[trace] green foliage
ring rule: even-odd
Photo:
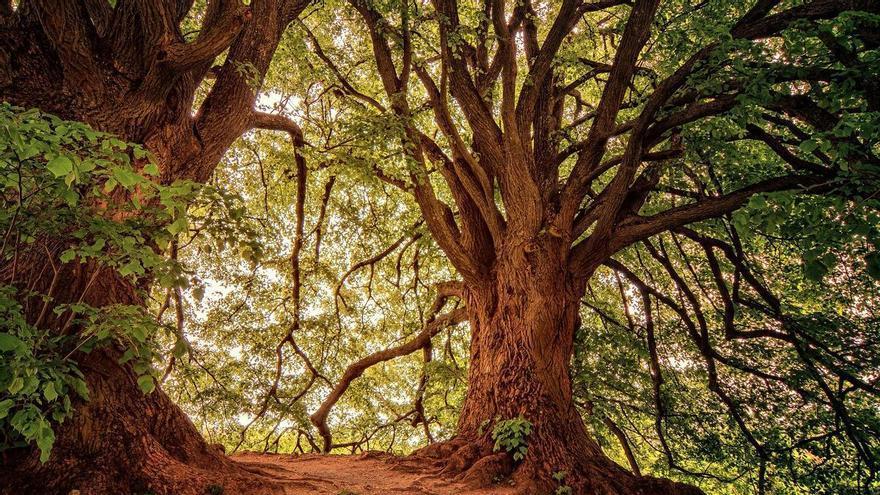
[[[806,493],[804,486],[835,487],[819,493],[862,493],[856,487],[869,485],[867,469],[861,468],[851,441],[834,428],[836,413],[823,402],[827,397],[809,362],[817,362],[851,376],[866,376],[880,364],[874,349],[878,348],[878,318],[874,308],[880,295],[875,281],[851,261],[868,247],[858,235],[832,248],[843,255],[832,262],[822,284],[809,279],[802,266],[804,248],[798,237],[787,239],[758,230],[733,230],[736,234],[749,258],[750,268],[779,297],[786,324],[770,319],[761,306],[737,305],[730,315],[740,331],[778,328],[808,342],[807,364],[792,347],[769,340],[724,338],[724,307],[713,308],[713,301],[723,300],[701,247],[681,236],[661,235],[650,243],[669,256],[669,263],[692,289],[699,312],[686,305],[689,322],[663,302],[655,302],[652,309],[663,377],[659,404],[652,396],[641,301],[633,287],[606,274],[598,275],[589,303],[598,309],[584,314],[584,324],[596,330],[583,334],[578,349],[589,349],[592,356],[579,350],[575,359],[576,396],[593,399],[594,409],[589,419],[605,452],[617,452],[617,461],[626,465],[620,441],[602,420],[609,417],[624,429],[641,467],[666,476],[676,476],[665,454],[654,449],[661,430],[681,470],[704,473],[703,487],[709,493],[750,493],[756,478],[731,479],[730,473],[747,470],[761,462],[736,422],[730,419],[730,410],[710,387],[706,360],[689,334],[688,324],[705,325],[714,352],[718,353],[719,385],[741,414],[750,433],[769,451],[768,486],[779,493]],[[876,447],[872,431],[877,427],[877,399],[864,390],[849,390],[836,401],[847,407],[852,435]],[[639,246],[617,257],[634,268],[638,276],[665,294],[674,294],[679,286],[645,248]],[[699,232],[725,238],[723,230],[736,228],[722,222],[708,222],[698,227]],[[716,250],[726,280],[733,282],[737,270]],[[752,302],[761,297],[743,282],[738,297]],[[658,428],[655,416],[661,404],[666,411]],[[755,376],[760,370],[769,370],[770,378]],[[796,214],[784,222],[805,222]]]
[[[198,280],[165,251],[195,227],[216,243],[235,245],[250,259],[257,260],[262,252],[255,233],[237,203],[237,197],[216,189],[181,181],[162,186],[156,180],[160,170],[147,151],[80,123],[67,121],[32,110],[25,110],[0,103],[0,192],[4,206],[0,210],[0,232],[4,233],[0,254],[0,266],[41,262],[54,277],[47,294],[0,284],[0,451],[36,442],[44,462],[49,456],[54,439],[53,425],[71,417],[75,398],[88,399],[88,390],[74,359],[77,352],[87,353],[99,347],[117,344],[125,349],[119,362],[131,366],[144,393],[153,391],[158,373],[153,363],[159,358],[159,339],[172,338],[177,356],[188,349],[183,339],[139,305],[116,305],[93,307],[82,302],[97,278],[119,275],[136,291],[148,281],[168,289],[186,287]],[[93,274],[82,292],[65,301],[56,299],[70,273],[65,271],[70,265],[79,265]]]
[[[746,259],[779,298],[787,320],[821,358],[820,373],[832,377],[827,365],[868,378],[877,375],[877,308],[876,173],[857,154],[877,149],[878,114],[867,110],[863,83],[878,73],[877,49],[863,46],[861,31],[877,29],[877,17],[851,13],[789,26],[780,36],[755,40],[733,39],[728,32],[754,1],[662,2],[616,123],[633,122],[653,89],[704,45],[717,47],[671,99],[687,102],[659,110],[658,119],[716,100],[718,94],[736,94],[735,107],[716,117],[698,120],[671,131],[681,137],[684,155],[665,164],[658,189],[638,212],[649,215],[793,171],[790,165],[745,131],[753,123],[778,136],[794,157],[820,164],[824,155],[837,170],[837,178],[806,196],[802,191],[757,196],[731,218],[691,226],[704,234],[722,237],[736,230]],[[295,341],[333,383],[353,360],[404,341],[421,324],[431,282],[456,277],[428,236],[351,275],[333,298],[339,277],[357,262],[370,258],[407,232],[418,218],[418,205],[376,177],[375,170],[407,183],[413,170],[404,126],[413,124],[449,152],[419,83],[412,77],[405,95],[386,96],[372,60],[372,41],[346,2],[331,0],[286,34],[265,80],[259,106],[297,118],[310,145],[301,150],[309,164],[304,246],[301,255],[302,317]],[[294,228],[292,154],[284,136],[255,131],[233,146],[218,170],[215,181],[244,195],[249,216],[259,218],[270,257],[253,265],[198,238],[181,255],[204,274],[206,292],[190,290],[185,322],[203,366],[180,365],[166,386],[212,440],[249,448],[288,451],[311,448],[296,429],[314,433],[307,418],[328,390],[321,380],[294,406],[270,400],[267,412],[243,433],[272,381],[276,347],[292,323],[289,263]],[[572,374],[577,402],[592,400],[596,414],[583,413],[604,450],[627,465],[619,440],[601,419],[612,418],[627,434],[643,472],[695,483],[712,494],[754,493],[759,462],[757,454],[708,383],[705,361],[690,337],[684,316],[653,300],[663,382],[659,401],[669,412],[659,425],[673,453],[673,467],[658,437],[642,309],[635,287],[603,270],[592,279],[586,300],[605,316],[584,307]],[[726,338],[723,329],[727,317],[742,329],[781,329],[735,268],[722,258],[719,269],[737,303],[727,316],[703,250],[667,233],[651,240],[693,288],[711,346],[727,361],[717,364],[720,382],[766,449],[769,493],[854,493],[866,474],[815,378],[792,349],[775,340]],[[422,426],[397,421],[421,394],[434,438],[451,435],[465,389],[468,335],[458,329],[437,336],[431,364],[413,355],[369,369],[352,386],[329,418],[336,442],[369,439],[369,447],[406,453],[426,442]],[[567,37],[552,64],[562,86],[595,69],[591,62],[612,63],[631,8],[622,4],[603,12],[586,12],[577,32]],[[444,77],[437,64],[438,23],[447,21],[428,5],[370,1],[389,25],[395,59],[399,61],[404,10],[409,13],[413,64],[442,84]],[[692,316],[695,309],[669,274],[640,246],[615,255]],[[876,401],[849,383],[827,379],[852,413],[859,435],[876,451]],[[779,98],[804,94],[827,109],[841,109],[839,122],[821,131],[789,113],[767,111]],[[460,27],[448,35],[447,47],[454,57],[463,54],[464,43],[475,43],[487,16],[479,4],[459,3]],[[339,89],[338,77],[316,53],[306,26],[353,89],[387,107],[407,95],[412,113],[405,118],[377,110],[364,98]],[[285,350],[277,396],[294,397],[307,386],[311,374]],[[858,52],[858,64],[849,69],[830,57],[820,33]],[[583,127],[563,127],[556,137],[560,150],[584,140],[592,128],[588,119]],[[578,88],[577,99],[594,106],[604,93],[601,78]],[[465,144],[474,138],[458,104],[448,105],[451,120]],[[437,162],[427,176],[441,201],[454,203]],[[557,12],[558,0],[526,15],[537,23],[539,40],[546,35],[548,13]],[[605,159],[624,152],[627,136],[611,138]],[[497,118],[500,84],[486,90],[487,106]],[[792,77],[817,70],[823,78],[812,84],[792,83]],[[567,98],[558,118],[569,124],[579,113]],[[792,120],[793,128],[763,122],[766,113]],[[321,205],[326,186],[334,181],[322,223]],[[572,169],[573,156],[559,166],[559,180]],[[611,177],[608,172],[591,184],[598,193]],[[529,86],[528,70],[519,70],[516,82]],[[758,369],[770,376],[758,379],[741,368]],[[499,46],[491,36],[484,47],[489,55]],[[781,2],[774,13],[804,3]],[[427,377],[424,389],[416,386],[423,372]]]
[[[15,290],[8,286],[0,286],[0,451],[34,441],[41,452],[41,461],[48,459],[55,436],[50,422],[61,423],[73,413],[71,399],[76,396],[88,400],[88,391],[82,375],[74,364],[59,354],[61,337],[53,336],[28,324],[22,313],[22,308],[14,298]]]
[[[565,480],[567,476],[567,471],[557,471],[552,474],[552,479],[559,484],[554,491],[554,495],[572,495],[573,491],[572,488],[565,483]]]
[[[781,238],[796,242],[802,254],[804,275],[808,281],[821,282],[837,264],[842,256],[855,256],[861,259],[853,267],[876,279],[880,278],[878,267],[880,239],[880,201],[872,195],[860,193],[851,194],[852,189],[861,181],[866,189],[872,183],[863,178],[846,181],[846,190],[841,190],[839,196],[808,197],[787,193],[776,193],[756,196],[751,199],[748,206],[734,216],[734,224],[744,232],[759,232],[763,235]]]
[[[620,441],[602,420],[611,418],[626,432],[643,472],[697,483],[708,493],[754,493],[760,457],[715,391],[724,390],[765,453],[769,493],[865,493],[865,467],[848,437],[857,438],[869,455],[877,455],[877,399],[838,374],[862,377],[876,390],[878,334],[877,172],[864,157],[878,151],[878,114],[868,110],[864,82],[876,78],[880,58],[863,33],[878,32],[877,16],[853,12],[789,25],[781,35],[755,41],[731,38],[729,30],[756,2],[671,0],[662,2],[616,123],[633,122],[655,86],[703,46],[717,46],[670,101],[684,101],[659,110],[658,119],[736,93],[735,105],[728,112],[672,129],[686,152],[663,167],[661,182],[637,213],[650,215],[792,171],[791,166],[746,131],[750,123],[773,133],[795,158],[833,166],[835,179],[813,190],[759,195],[730,218],[691,226],[702,234],[731,239],[760,279],[778,296],[783,323],[744,281],[742,271],[721,257],[719,270],[736,305],[728,312],[703,250],[677,233],[650,239],[693,290],[692,300],[643,245],[614,255],[683,310],[652,299],[660,368],[665,379],[655,400],[646,341],[646,312],[636,287],[604,268],[590,282],[572,372],[577,402],[591,401],[595,413],[583,412],[604,450],[626,465]],[[70,236],[61,261],[102,263],[134,281],[153,280],[151,311],[172,298],[175,311],[163,312],[160,327],[175,326],[178,311],[193,343],[192,361],[180,360],[165,387],[211,440],[242,448],[287,451],[309,449],[309,414],[350,362],[406,340],[421,328],[432,298],[431,283],[457,277],[418,221],[418,205],[375,176],[377,168],[388,178],[409,183],[411,173],[432,183],[441,202],[454,203],[438,162],[421,172],[402,152],[412,150],[404,128],[412,124],[450,152],[413,74],[405,93],[386,97],[375,67],[370,37],[347,2],[329,0],[287,31],[264,81],[250,65],[237,63],[232,68],[256,90],[260,108],[291,115],[301,123],[309,145],[301,150],[309,162],[303,248],[299,258],[302,300],[292,302],[290,264],[295,232],[293,158],[286,136],[255,130],[232,146],[212,181],[242,195],[181,183],[150,192],[157,167],[112,144],[35,155],[33,162],[62,199],[94,182],[111,189],[114,214],[104,215],[106,200],[77,197],[73,215],[48,230]],[[369,369],[351,386],[330,420],[338,444],[369,438],[364,447],[403,452],[452,434],[465,388],[468,335],[455,328],[437,336],[430,364],[413,355]],[[113,340],[124,343],[145,392],[155,387],[157,361],[180,355],[190,347],[174,333],[151,325],[151,315],[130,309],[54,305],[74,315],[77,337],[33,354],[63,356],[80,344],[83,351]],[[554,60],[554,84],[565,85],[613,60],[632,6],[619,5],[601,12],[586,12]],[[379,31],[388,34],[394,61],[408,42],[413,63],[449,91],[448,75],[438,70],[438,22],[448,22],[427,3],[369,2],[383,17]],[[490,57],[500,41],[492,37],[474,54],[466,48],[489,21],[481,4],[459,3],[460,24],[444,47],[474,68],[482,50]],[[772,110],[775,101],[803,95],[841,117],[829,128],[817,129],[803,115]],[[556,119],[569,124],[602,98],[605,74],[564,98]],[[817,373],[784,341],[729,338],[724,329],[731,320],[737,329],[787,331],[801,338]],[[262,417],[254,418],[274,379],[277,346],[292,328],[297,306],[295,342],[323,376],[315,378],[287,345],[282,346],[281,379]],[[351,94],[318,56],[305,25],[355,90],[387,108],[408,96],[412,114],[401,118]],[[49,200],[16,216],[14,193],[1,213],[16,233],[33,214],[58,210]],[[107,153],[110,164],[131,163],[130,169],[81,171],[84,153]],[[546,35],[548,14],[558,11],[560,0],[551,0],[524,17],[536,21],[538,40]],[[554,138],[560,149],[580,143],[594,127],[563,127]],[[386,258],[355,271],[341,284],[340,275],[402,237],[405,241]],[[465,145],[474,141],[459,105],[451,101],[448,116]],[[40,348],[15,330],[0,334],[0,349]],[[829,39],[856,53],[852,68],[836,61],[823,45]],[[711,387],[701,345],[718,352],[719,387]],[[830,406],[817,374],[849,412],[851,432]],[[526,435],[506,431],[501,448],[523,457]],[[484,90],[488,110],[498,117],[501,86]],[[430,424],[409,424],[415,398],[421,399]],[[605,159],[624,152],[626,133],[610,138]],[[191,40],[199,30],[198,14],[189,15],[183,30]],[[39,242],[39,228],[21,230],[24,244]],[[763,121],[767,113],[793,122],[791,128]],[[811,71],[822,76],[807,85],[792,80]],[[558,166],[560,182],[576,160],[571,156]],[[695,345],[688,320],[707,337]],[[608,173],[591,183],[597,194],[610,178]],[[515,77],[529,88],[529,70],[518,70]],[[178,251],[181,263],[166,264],[169,249]],[[4,193],[16,192],[15,175],[10,174]],[[162,191],[178,205],[163,211]],[[405,16],[413,35],[401,44]],[[68,132],[49,120],[49,135]],[[805,4],[785,1],[774,12]],[[654,149],[667,149],[667,132]],[[567,493],[559,473],[557,494]]]
[[[157,357],[157,347],[154,338],[163,330],[170,332],[167,327],[163,328],[139,306],[115,305],[97,309],[86,305],[56,305],[52,310],[54,314],[69,322],[69,328],[82,328],[78,335],[57,335],[51,328],[34,326],[28,323],[19,303],[19,293],[13,286],[0,286],[0,353],[4,357],[0,364],[0,414],[0,430],[4,436],[0,450],[17,447],[35,441],[41,452],[41,461],[48,459],[54,439],[52,424],[61,423],[73,414],[73,404],[76,399],[88,400],[88,389],[83,376],[72,357],[76,351],[87,353],[97,348],[117,343],[127,347],[120,360],[121,364],[129,363],[138,375],[138,382],[145,394],[153,391],[156,371],[152,364]]]
[[[145,275],[147,269],[169,273],[177,268],[164,257],[146,245],[146,236],[157,231],[145,222],[131,218],[132,212],[144,209],[144,204],[160,191],[156,184],[134,170],[132,160],[147,160],[143,173],[157,173],[145,150],[130,146],[111,136],[97,132],[84,125],[3,104],[0,108],[0,179],[3,189],[4,208],[0,212],[0,226],[5,235],[0,257],[5,261],[15,257],[27,259],[28,253],[43,251],[50,256],[38,256],[61,278],[60,265],[67,262],[92,263],[117,270],[120,274],[135,278]],[[72,414],[72,398],[76,395],[85,400],[88,396],[86,385],[70,356],[77,350],[87,352],[114,339],[132,342],[133,352],[144,357],[147,334],[154,332],[156,324],[135,308],[92,308],[80,302],[62,303],[54,301],[52,295],[26,292],[7,285],[0,287],[4,359],[0,368],[0,386],[6,419],[0,422],[4,449],[35,441],[45,462],[54,440],[52,423],[60,423]],[[154,221],[163,222],[181,211],[180,203],[169,195],[162,208],[152,210]],[[46,244],[49,238],[66,239],[68,247],[55,256]],[[41,307],[35,322],[26,318],[21,301]],[[128,201],[114,201],[113,192],[119,187],[131,194]],[[66,330],[80,327],[85,330],[77,335]],[[50,320],[56,322],[56,329],[47,328]],[[137,367],[149,368],[142,361]]]
[[[525,456],[528,450],[528,446],[527,437],[533,432],[533,424],[521,415],[517,417],[509,419],[496,421],[492,431],[492,439],[495,441],[493,449],[495,452],[503,450],[512,454],[514,461],[521,461]]]

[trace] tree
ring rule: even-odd
[[[122,2],[93,1],[54,2],[30,1],[0,3],[0,98],[22,107],[34,107],[67,119],[81,121],[129,142],[143,144],[156,158],[163,184],[182,179],[205,182],[229,145],[244,132],[262,123],[253,106],[257,91],[285,28],[307,5],[307,1],[257,1],[251,7],[235,1],[212,1],[197,9],[192,1]],[[110,348],[79,357],[90,392],[90,401],[80,406],[77,415],[60,430],[50,462],[41,465],[36,455],[18,453],[3,476],[18,488],[63,493],[87,483],[95,492],[117,493],[147,488],[193,494],[201,489],[180,476],[181,470],[206,483],[206,474],[232,465],[206,444],[187,417],[159,390],[144,396],[130,367],[118,364],[120,351]],[[93,263],[66,262],[60,269],[62,284],[52,284],[53,276],[44,269],[44,252],[29,252],[12,271],[4,269],[3,282],[50,296],[57,305],[80,302],[96,307],[124,304],[143,305],[142,292],[114,272]],[[70,242],[63,237],[44,243],[52,247],[48,261],[59,256]],[[26,315],[29,323],[44,323],[36,310]],[[63,322],[56,318],[57,331],[65,330]],[[221,65],[213,64],[225,54]]]
[[[583,327],[579,309],[588,283],[604,264],[623,271],[612,257],[625,248],[692,223],[728,215],[756,195],[789,190],[854,198],[841,184],[866,182],[877,162],[873,127],[850,126],[858,114],[870,118],[877,109],[868,61],[878,45],[868,26],[876,22],[877,6],[872,2],[813,1],[802,4],[763,0],[747,7],[735,2],[687,7],[676,3],[563,1],[539,7],[530,2],[463,4],[450,0],[420,4],[353,1],[349,2],[361,25],[340,36],[349,48],[371,43],[375,74],[364,75],[334,62],[311,34],[312,48],[337,79],[338,91],[370,112],[390,132],[366,142],[375,143],[395,135],[405,162],[394,171],[375,167],[378,178],[413,195],[429,232],[463,279],[457,295],[464,301],[471,330],[468,388],[455,439],[425,451],[447,460],[448,469],[487,482],[512,468],[506,455],[493,453],[491,425],[522,416],[532,424],[527,455],[516,466],[514,478],[527,491],[555,486],[551,474],[565,470],[567,484],[582,493],[626,493],[688,489],[629,474],[608,460],[588,434],[572,399],[570,367],[576,335],[593,331]],[[744,143],[740,156],[754,156],[763,167],[751,173],[737,171],[735,161],[707,163],[697,172],[682,157],[701,145],[693,129],[721,121],[736,129],[717,132],[727,141]],[[312,417],[330,450],[333,444],[326,427],[327,409],[322,407]],[[347,150],[343,153],[378,162],[380,155]],[[371,77],[381,80],[381,97],[368,90]],[[850,42],[830,33],[837,29],[850,33]],[[841,83],[852,89],[842,103]],[[798,348],[798,336],[783,339]],[[730,338],[751,338],[732,332]]]
[[[651,414],[637,418],[651,426],[671,472],[700,477],[677,457],[671,432],[691,426],[672,399],[692,405],[711,392],[748,446],[737,451],[758,464],[757,485],[762,491],[779,453],[758,433],[719,370],[739,369],[746,385],[769,379],[802,395],[824,424],[840,424],[817,441],[848,439],[857,471],[874,473],[871,417],[874,361],[858,366],[839,353],[827,322],[805,331],[806,320],[771,289],[793,290],[797,276],[775,285],[762,280],[750,254],[762,247],[758,241],[739,244],[749,227],[778,228],[791,196],[764,196],[785,191],[834,199],[827,221],[861,203],[873,209],[876,190],[876,2],[861,1],[664,3],[649,1],[462,3],[440,0],[433,3],[360,2],[324,6],[324,25],[299,25],[308,47],[299,54],[316,80],[301,96],[337,105],[320,116],[305,114],[323,141],[316,147],[284,113],[253,113],[255,86],[265,75],[283,30],[305,5],[211,3],[204,12],[186,5],[83,2],[52,12],[36,1],[2,7],[3,97],[83,121],[154,151],[166,184],[183,177],[205,182],[231,142],[252,126],[287,132],[301,152],[287,157],[279,177],[295,182],[290,258],[273,264],[290,268],[291,321],[271,325],[281,336],[269,346],[268,369],[267,390],[237,443],[241,447],[250,427],[270,410],[266,449],[281,424],[316,383],[332,391],[310,417],[324,443],[297,432],[323,451],[364,444],[365,440],[335,441],[327,420],[333,405],[368,367],[419,350],[431,360],[431,340],[445,325],[467,317],[471,327],[468,385],[454,440],[427,447],[421,454],[480,484],[511,473],[523,491],[566,489],[579,493],[690,492],[692,488],[640,475],[638,452],[655,440],[631,441],[620,416],[639,409],[623,403],[619,414],[599,377],[605,353],[642,356],[619,368],[650,389]],[[335,385],[325,376],[325,354],[313,363],[299,343],[303,320],[301,260],[308,255],[318,261],[326,209],[335,181],[328,178],[314,233],[314,255],[304,251],[308,153],[312,170],[361,168],[385,184],[413,197],[423,218],[415,221],[387,201],[371,227],[394,234],[391,246],[356,263],[337,281],[334,300],[347,296],[340,288],[352,273],[416,244],[423,226],[462,280],[439,286],[437,303],[418,318],[423,327],[414,340],[369,355],[341,371]],[[58,473],[65,459],[112,490],[126,489],[123,472],[162,491],[194,489],[170,482],[168,472],[187,462],[189,476],[222,463],[161,391],[142,398],[132,375],[110,351],[82,358],[90,387],[98,391],[73,425],[64,425],[54,460],[39,468],[35,456],[17,464],[24,487],[57,480],[49,489],[65,490],[72,481]],[[693,345],[707,391],[672,395],[664,347],[684,344]],[[583,415],[618,438],[632,474],[612,462],[585,429]],[[789,378],[777,362],[732,359],[712,332],[720,327],[731,343],[755,343],[747,349],[780,357]],[[411,421],[432,437],[422,394],[427,373],[422,372],[414,407],[388,424]],[[97,307],[138,293],[109,277],[107,286],[87,299]],[[809,250],[807,273],[819,278],[835,264],[826,249]],[[284,387],[284,351],[288,348],[303,360],[302,379]],[[867,266],[876,272],[876,217],[866,222]],[[70,294],[54,294],[57,299],[76,301],[91,275],[73,274]],[[147,451],[119,456],[120,437],[146,440]],[[614,300],[596,288],[609,276],[621,292]],[[422,299],[416,253],[411,280],[420,312]],[[31,285],[49,294],[51,285],[33,266]],[[742,329],[756,313],[771,323],[770,329]],[[729,215],[748,203],[757,224]],[[629,332],[610,344],[604,340],[609,326]],[[80,454],[98,451],[103,464],[95,469]],[[200,17],[199,34],[190,42],[182,33]],[[688,280],[695,249],[706,262]],[[679,341],[664,338],[675,325],[687,331]],[[870,343],[870,326],[847,349]],[[363,222],[363,212],[345,212],[344,221]],[[448,299],[465,305],[440,314]],[[228,57],[219,69],[209,65],[225,51]],[[672,254],[661,241],[683,246]],[[181,296],[170,294],[180,315]],[[613,312],[596,300],[613,300]]]

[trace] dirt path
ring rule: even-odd
[[[272,454],[242,453],[231,457],[250,471],[255,472],[280,483],[284,487],[285,495],[380,495],[388,494],[437,495],[506,495],[512,492],[509,487],[475,490],[438,475],[435,469],[418,462],[381,453],[370,453],[362,455],[326,455],[310,454],[298,456]]]

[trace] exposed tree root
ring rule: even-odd
[[[619,466],[605,456],[572,458],[562,482],[553,479],[554,469],[536,455],[527,455],[523,462],[515,464],[510,455],[504,452],[493,452],[491,443],[483,439],[471,440],[458,437],[420,449],[410,458],[429,463],[441,473],[474,488],[486,487],[496,484],[510,484],[516,494],[535,495],[553,494],[558,487],[569,486],[575,495],[703,495],[702,491],[695,487],[665,479],[646,476],[637,476]]]
[[[267,494],[282,493],[270,480],[257,476],[226,457],[221,450],[205,442],[185,414],[160,389],[146,396],[139,389],[132,374],[117,364],[113,355],[98,350],[80,363],[87,376],[91,400],[78,406],[76,415],[61,426],[49,462],[40,463],[37,452],[20,449],[8,452],[0,468],[0,494],[68,495],[74,489],[85,495],[124,494],[189,495],[203,495],[210,492],[212,486],[222,487],[225,493]]]

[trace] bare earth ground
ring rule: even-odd
[[[513,492],[510,486],[502,486],[486,489],[474,489],[439,474],[437,469],[419,462],[382,453],[369,453],[361,455],[329,455],[309,454],[296,456],[277,454],[242,453],[232,456],[233,460],[242,464],[250,471],[261,474],[278,482],[284,487],[285,495],[382,495],[386,494],[439,495],[505,495]]]

